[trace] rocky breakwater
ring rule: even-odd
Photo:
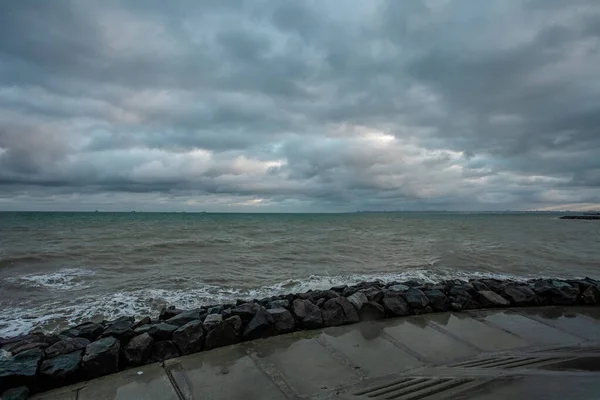
[[[575,280],[535,280],[520,282],[486,279],[466,281],[457,280],[426,284],[414,281],[402,282],[365,282],[352,286],[344,286],[249,301],[238,300],[236,304],[224,304],[190,310],[181,310],[174,307],[163,309],[157,319],[126,317],[100,323],[87,322],[55,334],[33,333],[13,338],[0,338],[0,393],[5,392],[2,398],[25,398],[28,394],[99,377],[129,368],[245,341],[306,329],[316,329],[365,321],[435,312],[454,311],[496,307],[512,307],[546,305],[600,305],[600,281],[587,278]]]

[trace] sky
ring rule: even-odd
[[[304,0],[187,0],[173,1],[3,0],[0,4],[0,210],[330,212],[365,210],[600,210],[600,3],[596,0],[404,0]]]

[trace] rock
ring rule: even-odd
[[[588,305],[600,305],[600,290],[597,286],[593,285],[591,285],[582,293],[581,297],[582,303]]]
[[[504,289],[503,297],[509,300],[513,305],[520,306],[528,306],[537,304],[538,302],[535,292],[526,286],[509,286]]]
[[[268,310],[268,312],[274,320],[274,324],[275,330],[277,334],[281,334],[290,332],[294,331],[295,327],[295,320],[291,313],[287,309],[283,308],[272,308]]]
[[[179,327],[184,325],[195,320],[200,320],[200,310],[191,310],[189,311],[182,312],[175,316],[165,321],[168,324],[173,325]]]
[[[323,326],[322,310],[308,300],[297,299],[292,303],[293,311],[296,316],[303,326],[308,329],[315,329],[319,328]]]
[[[504,291],[507,285],[508,287],[508,282],[495,279],[481,279],[480,282],[484,284],[488,289],[490,291],[492,291],[496,293],[496,294],[500,294],[504,292]],[[478,292],[482,290],[475,288]],[[474,281],[470,283],[474,283]]]
[[[341,295],[337,292],[332,290],[316,290],[318,291],[314,291],[310,292],[310,296],[311,296],[313,301],[315,302],[320,300],[321,299],[325,299],[325,301],[329,300],[330,299],[339,297]]]
[[[224,310],[224,307],[222,306],[212,306],[214,307],[209,307],[207,310],[207,315],[214,314],[222,314]]]
[[[342,291],[342,296],[347,298],[354,294],[354,293],[358,292],[359,288],[355,286],[350,286],[346,288],[345,288],[343,292]]]
[[[553,281],[552,284],[555,288],[552,294],[552,303],[556,305],[572,305],[576,304],[579,296],[579,287],[575,287],[565,282],[557,281]]]
[[[49,347],[45,350],[45,354],[46,358],[50,359],[56,357],[60,355],[71,353],[80,350],[85,349],[90,343],[89,339],[81,338],[66,338],[56,343]]]
[[[448,311],[450,307],[450,301],[446,295],[442,291],[438,289],[431,289],[433,290],[428,290],[424,292],[429,301],[430,305],[435,311],[442,312]]]
[[[3,347],[2,350],[6,351],[14,355],[30,350],[35,349],[42,351],[48,347],[49,347],[49,344],[45,342],[38,342],[36,338],[31,339],[13,343],[9,344]]]
[[[454,285],[450,287],[448,294],[451,297],[459,295],[465,297],[470,296],[472,297],[475,293],[476,295],[476,290],[474,288],[471,284],[462,284],[458,285]]]
[[[322,308],[322,307],[325,303],[328,300],[325,298],[321,298],[317,300],[315,304],[317,307]]]
[[[347,297],[348,301],[354,306],[356,310],[360,311],[362,309],[363,305],[369,301],[365,293],[359,291]]]
[[[42,360],[42,351],[38,349],[33,349],[18,354],[14,356],[4,357],[0,357],[0,392],[9,388],[9,386],[14,387],[23,385],[31,387],[35,384],[35,378]]]
[[[407,281],[402,283],[402,284],[409,287],[410,288],[414,288],[423,286],[422,285],[422,283],[414,280],[411,280]]]
[[[142,326],[149,325],[153,322],[152,321],[150,317],[146,316],[141,319],[133,324],[132,327],[132,328],[134,331],[138,328]]]
[[[236,315],[240,317],[245,325],[250,322],[256,313],[260,308],[259,304],[253,303],[245,303],[239,306],[238,306],[231,311],[232,315]]]
[[[339,285],[332,287],[330,290],[337,292],[341,294],[348,286],[346,285]]]
[[[108,337],[112,336],[121,340],[128,340],[135,335],[132,329],[133,323],[133,318],[120,318],[115,321],[110,323],[109,324],[106,329],[102,332],[101,337]]]
[[[177,309],[173,306],[170,306],[170,307],[162,309],[159,315],[159,320],[166,320],[171,318],[179,314],[179,313],[183,312],[183,310]]]
[[[58,387],[75,381],[75,377],[77,377],[82,361],[83,350],[81,349],[70,353],[59,355],[51,359],[44,360],[41,365],[40,371],[49,387]]]
[[[277,300],[269,302],[267,308],[270,309],[276,309],[280,308],[289,309],[290,307],[290,303],[288,300],[285,299],[281,300]]]
[[[176,345],[171,341],[155,341],[152,350],[152,354],[150,360],[153,361],[158,361],[162,362],[169,359],[179,357],[180,355],[179,351]]]
[[[327,300],[324,304],[322,310],[322,314],[323,324],[326,326],[337,326],[352,323],[359,322],[360,320],[357,310],[347,298],[343,297],[338,297]]]
[[[120,342],[113,337],[106,337],[91,343],[86,348],[82,362],[82,368],[86,377],[90,379],[110,374],[118,371],[119,361]]]
[[[481,304],[484,308],[497,307],[506,307],[510,306],[510,302],[501,296],[494,292],[490,291],[483,290],[477,292],[478,294],[479,300]]]
[[[59,334],[61,335],[71,337],[78,337],[86,339],[90,341],[94,341],[99,338],[100,334],[104,331],[104,327],[98,323],[90,322],[86,322],[75,327],[64,331]]]
[[[125,360],[128,365],[141,365],[146,364],[152,353],[153,345],[155,340],[147,333],[143,333],[143,334],[133,337],[125,347],[123,352]]]
[[[369,321],[383,319],[385,316],[385,311],[383,306],[378,303],[372,301],[364,304],[362,308],[359,312],[360,320],[365,321]]]
[[[232,326],[237,334],[240,335],[242,331],[243,323],[240,317],[238,316],[233,316],[226,319],[225,320],[226,323]]]
[[[208,328],[205,337],[205,349],[208,350],[237,343],[239,340],[239,330],[236,330],[233,323],[228,323],[229,319],[226,321],[222,321],[214,325],[209,330]],[[233,318],[237,317],[241,319],[239,316],[232,317]]]
[[[27,399],[29,395],[29,389],[25,386],[20,386],[20,387],[9,389],[4,392],[0,398],[2,400],[27,400]]]
[[[380,302],[383,298],[383,292],[380,288],[375,286],[372,286],[367,288],[359,290],[360,293],[364,293],[366,296],[369,302]]]
[[[145,324],[147,325],[142,325],[134,329],[134,335],[136,335],[136,336],[144,333],[148,333],[153,326],[152,324]]]
[[[204,328],[202,322],[198,320],[192,321],[182,326],[173,332],[173,341],[183,356],[201,351],[204,345]]]
[[[403,293],[409,290],[410,289],[409,286],[408,286],[401,284],[398,284],[387,287],[389,288],[386,289],[389,290],[393,292]]]
[[[244,339],[251,340],[271,336],[275,333],[275,322],[272,316],[267,311],[264,307],[260,307],[256,313],[253,318],[248,324],[244,330],[243,335]]]
[[[165,323],[166,322],[162,322],[152,326],[147,332],[157,341],[161,341],[170,340],[173,332],[178,328],[178,326]]]
[[[221,314],[208,314],[204,321],[204,325],[206,329],[210,329],[215,325],[220,323],[224,320]],[[239,316],[236,317],[240,318]]]
[[[404,293],[405,298],[409,306],[414,310],[418,310],[425,309],[429,304],[429,300],[425,294],[420,290],[412,287]]]
[[[406,316],[411,314],[410,308],[406,302],[403,297],[397,296],[386,296],[382,301],[384,309],[389,316]]]
[[[483,290],[490,291],[490,287],[489,289],[484,283],[477,280],[472,280],[470,283],[472,284],[475,289],[475,290],[479,291]]]

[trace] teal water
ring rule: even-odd
[[[520,278],[543,276],[571,277],[582,276],[600,277],[600,222],[559,220],[557,214],[380,213],[326,214],[66,213],[0,213],[0,335],[13,334],[39,327],[51,330],[87,318],[110,318],[120,315],[156,314],[166,304],[188,307],[230,301],[239,298],[258,298],[284,292],[293,292],[372,279],[398,280],[409,279],[434,280],[456,277],[494,276]]]

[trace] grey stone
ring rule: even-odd
[[[591,285],[582,293],[581,298],[583,303],[587,305],[600,305],[600,290],[597,286],[593,285]]]
[[[164,308],[162,309],[159,316],[159,320],[166,320],[171,318],[183,312],[183,310],[177,309],[175,307],[171,306],[172,307]]]
[[[70,353],[59,355],[51,359],[44,360],[41,365],[40,370],[41,374],[45,376],[50,382],[51,386],[55,387],[66,383],[69,379],[74,377],[77,374],[82,361],[83,350],[81,349]],[[52,380],[58,380],[58,382],[52,382]]]
[[[207,329],[205,340],[205,349],[208,350],[237,343],[239,340],[239,331],[235,329],[234,325],[226,321],[222,321],[214,325],[209,329]]]
[[[503,296],[510,301],[513,305],[520,306],[528,306],[537,304],[537,298],[535,292],[526,286],[508,286],[504,291]]]
[[[384,308],[388,315],[393,316],[406,316],[411,314],[411,310],[406,301],[402,297],[398,296],[386,296],[382,301]]]
[[[32,349],[13,356],[5,357],[0,357],[0,391],[7,389],[9,384],[14,387],[24,385],[29,386],[35,383],[35,378],[42,359],[42,351],[38,349]]]
[[[335,291],[339,293],[343,293],[343,291],[349,286],[345,285],[338,285],[333,287],[329,290]]]
[[[145,324],[147,325],[142,325],[133,330],[135,335],[139,335],[144,333],[148,333],[153,326],[152,324]]]
[[[288,333],[294,331],[295,327],[295,320],[291,313],[287,309],[283,308],[273,308],[268,310],[268,312],[274,320],[275,330],[278,334]]]
[[[101,337],[107,337],[111,336],[116,338],[125,340],[129,339],[135,335],[132,329],[133,323],[132,318],[123,318],[115,321],[109,324],[106,329],[102,332]]]
[[[133,337],[125,347],[123,352],[125,360],[128,365],[141,365],[146,364],[152,353],[153,346],[154,340],[148,333],[143,333],[143,334]]]
[[[255,303],[248,302],[240,305],[232,310],[232,315],[238,315],[246,325],[254,316],[261,306]]]
[[[359,312],[360,320],[365,321],[370,321],[382,319],[385,317],[385,311],[383,306],[373,301],[365,303],[361,310]]]
[[[327,300],[326,298],[322,297],[323,298],[319,298],[316,302],[317,303],[315,303],[317,307],[322,308],[322,307],[325,303]]]
[[[12,354],[12,355],[16,355],[20,353],[34,349],[38,349],[38,350],[42,351],[48,347],[49,347],[49,344],[45,342],[40,342],[36,340],[39,340],[34,338],[32,339],[18,342],[9,344],[3,347],[2,349]]]
[[[75,327],[64,331],[59,334],[61,335],[71,337],[79,337],[84,338],[90,341],[94,341],[99,338],[100,334],[104,331],[104,327],[100,324],[92,322],[86,322]]]
[[[210,329],[215,325],[220,323],[224,320],[221,314],[210,314],[208,315],[207,315],[204,321],[204,325],[206,329]]]
[[[412,309],[416,310],[425,309],[429,304],[429,300],[425,294],[421,290],[417,289],[411,287],[408,291],[406,291],[404,295],[407,302]]]
[[[393,292],[403,293],[409,290],[410,289],[409,286],[408,286],[401,284],[398,284],[390,286],[387,289]]]
[[[154,325],[149,329],[147,333],[149,333],[155,340],[160,341],[170,340],[173,332],[178,328],[178,326],[169,324],[163,322]]]
[[[225,322],[232,326],[237,334],[240,335],[242,331],[243,323],[240,317],[238,316],[233,316],[226,319],[225,318]]]
[[[323,324],[326,326],[337,326],[345,324],[358,322],[360,319],[356,309],[349,300],[344,297],[328,299],[324,304],[322,310],[322,314]]]
[[[20,386],[20,387],[9,389],[4,392],[0,398],[2,400],[27,400],[27,399],[29,395],[29,389],[25,386]]]
[[[175,316],[166,320],[165,323],[179,327],[184,325],[195,320],[200,320],[200,310],[191,310],[182,312]]]
[[[449,310],[450,306],[450,301],[446,295],[442,291],[438,289],[434,289],[425,291],[425,295],[426,295],[433,310],[440,312],[444,312]]]
[[[195,353],[201,351],[204,345],[204,328],[202,322],[198,321],[192,321],[184,325],[173,332],[173,341],[178,348],[181,354],[184,355]]]
[[[383,298],[383,292],[380,288],[375,286],[372,286],[367,288],[359,290],[359,292],[364,293],[366,296],[369,302],[380,302]]]
[[[133,330],[135,330],[140,327],[142,326],[149,325],[153,322],[152,321],[150,317],[146,316],[141,319],[133,324],[132,327]]]
[[[296,299],[293,303],[293,311],[296,316],[303,326],[308,329],[315,329],[319,328],[323,326],[323,321],[321,309],[308,300]]]
[[[253,318],[244,329],[243,335],[245,339],[249,340],[271,336],[275,333],[275,322],[272,316],[267,311],[264,307],[260,307],[256,313]]]
[[[113,373],[118,371],[119,359],[120,342],[113,337],[107,337],[91,343],[86,347],[82,362],[82,368],[87,378],[94,378]]]
[[[163,361],[174,358],[179,357],[180,355],[179,351],[176,345],[171,341],[155,341],[152,350],[152,354],[150,360],[153,361]]]
[[[510,305],[510,302],[501,296],[496,293],[492,291],[487,290],[477,291],[479,297],[479,301],[484,308],[497,307],[506,307]]]
[[[49,347],[45,350],[45,354],[46,358],[53,358],[57,356],[74,352],[78,350],[86,349],[84,348],[91,343],[90,341],[84,338],[66,338],[56,343]]]
[[[363,305],[368,302],[368,299],[365,293],[360,292],[356,292],[348,297],[347,298],[350,303],[358,310],[362,309]]]
[[[284,299],[282,300],[276,300],[269,303],[268,304],[267,308],[270,309],[275,309],[282,308],[289,309],[290,307],[290,303],[288,300]]]

